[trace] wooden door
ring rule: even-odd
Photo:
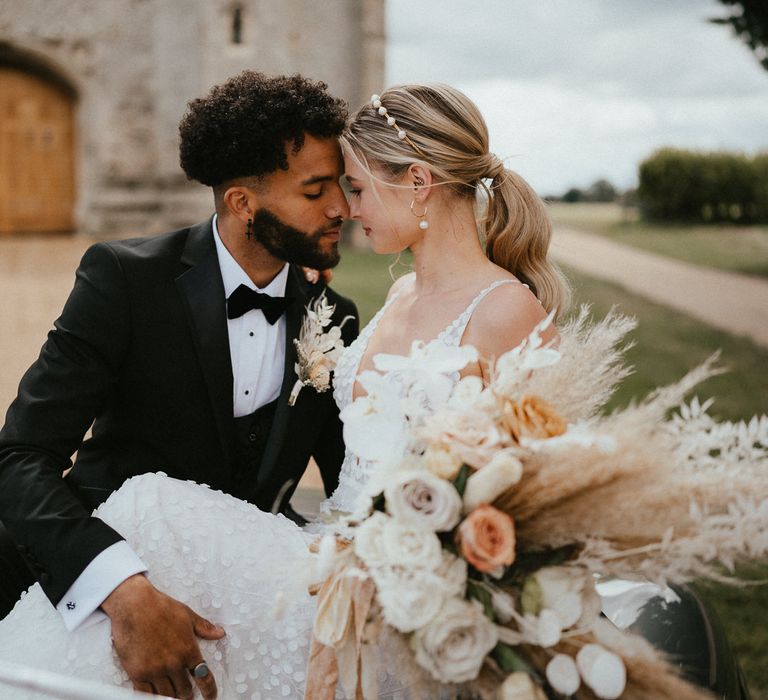
[[[14,68],[0,67],[0,233],[39,231],[43,232],[72,230],[75,192],[74,173],[74,132],[72,100],[60,88]]]

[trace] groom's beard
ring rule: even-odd
[[[329,246],[323,240],[323,236],[333,229],[339,229],[343,221],[339,219],[312,233],[308,233],[284,223],[268,209],[262,208],[257,211],[253,218],[253,234],[255,241],[262,245],[271,255],[280,260],[318,270],[330,269],[336,266],[340,260],[337,240]]]

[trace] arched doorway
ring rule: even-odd
[[[75,198],[73,98],[56,84],[18,68],[0,65],[0,233],[68,231],[73,229],[73,211]]]

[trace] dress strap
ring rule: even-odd
[[[517,279],[501,279],[493,282],[481,291],[472,301],[468,306],[438,337],[445,345],[454,346],[459,346],[464,333],[474,311],[481,301],[492,291],[499,286],[506,284],[521,284]]]

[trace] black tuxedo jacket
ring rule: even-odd
[[[171,476],[206,483],[269,510],[285,482],[297,483],[311,455],[317,460],[328,492],[335,487],[344,451],[338,414],[330,390],[321,394],[306,386],[292,407],[287,398],[296,379],[294,338],[298,336],[306,305],[324,290],[335,307],[334,324],[349,314],[355,317],[341,329],[347,345],[359,331],[355,304],[320,284],[310,286],[298,269],[290,269],[285,295],[295,299],[286,312],[287,335],[284,380],[267,446],[258,473],[238,473],[234,459],[233,385],[223,285],[210,221],[157,237],[95,244],[86,252],[76,273],[76,283],[37,360],[23,378],[0,435],[0,519],[30,563],[48,597],[55,605],[95,555],[122,537],[90,512],[130,476],[162,470]],[[61,478],[76,450],[77,460],[65,479]],[[92,437],[83,443],[83,436],[92,425]]]

